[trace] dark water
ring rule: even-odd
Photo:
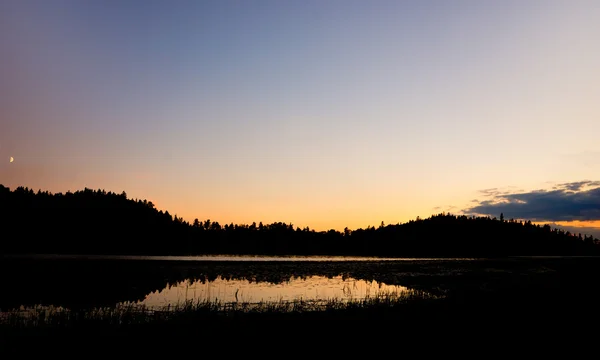
[[[400,258],[336,256],[257,256],[243,255],[239,256],[227,255],[184,256],[147,256],[125,255],[120,256],[116,255],[70,255],[48,254],[35,254],[33,255],[5,255],[2,259],[25,259],[29,260],[33,259],[44,260],[132,260],[155,261],[165,261],[212,262],[218,262],[225,261],[234,262],[247,261],[254,262],[258,261],[263,262],[286,262],[290,261],[307,262],[316,262],[365,261],[411,261],[434,260],[441,261],[470,260],[463,258]]]
[[[400,294],[413,289],[436,293],[444,293],[449,290],[462,292],[496,284],[504,284],[549,274],[560,279],[562,269],[585,263],[586,271],[598,268],[598,259],[528,258],[484,259],[392,259],[349,257],[268,257],[254,256],[164,257],[64,256],[47,255],[43,256],[5,256],[0,259],[0,279],[4,292],[0,299],[0,311],[41,306],[68,308],[114,307],[133,304],[154,307],[175,306],[185,301],[244,302],[248,303],[305,300],[357,300],[382,294]]]
[[[375,276],[383,271],[382,267],[396,263],[414,263],[460,261],[456,259],[403,259],[348,257],[289,257],[231,256],[166,257],[53,255],[3,256],[0,277],[6,290],[5,295],[0,298],[0,310],[5,311],[22,307],[49,306],[61,308],[115,307],[125,304],[136,304],[151,307],[174,306],[186,301],[245,302],[269,302],[303,300],[360,300],[366,297],[405,292],[409,289],[396,279]]]

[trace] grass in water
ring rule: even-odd
[[[226,318],[257,315],[273,316],[278,315],[297,315],[309,313],[329,313],[336,312],[345,313],[359,311],[379,311],[383,309],[390,310],[408,303],[439,299],[444,297],[417,290],[408,291],[380,293],[360,299],[345,300],[336,298],[320,300],[307,300],[299,299],[290,301],[264,302],[222,302],[217,300],[211,301],[197,301],[189,300],[178,304],[152,308],[141,305],[131,304],[115,307],[107,307],[75,310],[59,308],[38,306],[30,309],[16,309],[4,313],[0,319],[0,325],[5,328],[21,329],[27,328],[68,327],[86,326],[119,327],[156,323],[200,321],[204,319]]]

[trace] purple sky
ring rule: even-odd
[[[356,227],[401,222],[430,215],[440,208],[466,209],[481,189],[513,186],[530,191],[550,184],[600,179],[600,40],[600,3],[596,1],[198,1],[149,1],[3,0],[0,4],[0,158],[0,183],[11,188],[22,186],[58,192],[88,188],[127,193],[130,197],[148,200],[190,221],[196,218],[238,223],[283,221],[319,229]]]

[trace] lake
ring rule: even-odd
[[[142,306],[155,309],[171,308],[186,302],[255,303],[297,301],[346,301],[359,300],[384,294],[399,294],[409,291],[424,291],[440,297],[450,292],[461,294],[480,289],[503,289],[508,284],[520,284],[524,281],[542,279],[544,284],[553,284],[551,276],[557,276],[557,268],[565,269],[565,264],[581,264],[587,262],[597,268],[598,259],[543,258],[461,259],[449,258],[438,259],[335,257],[197,256],[193,257],[97,256],[66,255],[31,255],[27,256],[3,256],[0,263],[0,279],[5,290],[0,300],[0,312],[41,306],[72,309],[129,306]]]
[[[295,352],[297,348],[316,350],[311,344],[332,344],[339,355],[339,347],[350,348],[354,355],[356,346],[391,343],[413,346],[412,335],[431,344],[455,335],[454,344],[463,344],[465,340],[480,344],[486,339],[496,346],[522,339],[529,342],[534,335],[544,339],[537,347],[546,345],[550,335],[558,335],[551,343],[561,343],[564,334],[583,329],[587,335],[594,335],[593,327],[600,319],[600,259],[580,257],[520,257],[485,259],[426,259],[231,257],[171,258],[60,256],[4,257],[0,258],[0,281],[2,288],[0,299],[0,345],[3,337],[19,352],[30,349],[33,335],[36,349],[72,349],[75,343],[78,355],[93,349],[110,349],[110,354],[119,354],[124,345],[133,349],[136,357],[144,349],[154,356],[157,350],[171,344],[193,344],[220,349],[240,349],[245,355],[261,346],[272,349],[279,345]],[[201,306],[177,306],[195,301]],[[401,295],[380,298],[378,294]],[[46,334],[48,342],[40,345]]]
[[[408,290],[405,286],[389,285],[375,281],[369,281],[337,276],[329,278],[324,276],[310,276],[308,277],[293,277],[282,283],[257,282],[250,280],[230,280],[219,277],[209,281],[195,281],[185,280],[146,295],[144,299],[136,302],[128,302],[120,303],[119,306],[137,305],[152,309],[162,309],[180,306],[188,301],[195,302],[213,302],[228,303],[232,302],[249,303],[292,301],[347,301],[360,300],[369,297],[391,294],[399,295]]]
[[[410,290],[395,276],[418,275],[415,270],[408,270],[408,264],[421,264],[421,270],[446,262],[464,262],[470,259],[412,259],[349,257],[276,257],[252,256],[124,256],[46,255],[3,256],[1,278],[9,292],[0,299],[0,310],[25,309],[34,307],[77,308],[112,307],[138,305],[156,309],[177,306],[186,302],[238,302],[251,303],[293,301],[351,301],[384,294],[398,294]],[[394,264],[403,264],[404,270],[400,273],[394,270]]]

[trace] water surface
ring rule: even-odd
[[[318,301],[339,301],[343,302],[360,300],[381,295],[400,295],[409,290],[405,287],[390,285],[375,281],[358,280],[341,276],[329,277],[320,276],[300,277],[292,277],[288,281],[280,283],[260,282],[249,280],[229,280],[219,277],[211,281],[194,281],[186,280],[147,295],[144,300],[135,303],[127,302],[119,305],[142,305],[149,308],[161,308],[181,305],[188,301],[193,303],[206,302],[226,303],[233,302],[255,303],[268,302]]]
[[[189,256],[157,256],[135,255],[91,255],[69,254],[20,254],[16,255],[4,255],[3,257],[7,259],[72,260],[138,260],[161,261],[224,261],[271,262],[294,261],[327,262],[354,261],[436,261],[477,260],[474,258],[400,258],[378,257],[342,256],[274,256],[252,255],[211,255]]]
[[[22,255],[18,256],[3,256],[0,262],[0,281],[6,290],[0,298],[0,311],[22,307],[49,306],[68,308],[113,307],[122,304],[137,304],[153,307],[174,305],[189,301],[243,302],[247,303],[303,300],[318,301],[330,299],[342,300],[358,300],[384,292],[400,292],[410,290],[436,290],[442,279],[450,276],[462,278],[475,269],[481,269],[488,262],[478,262],[473,259],[376,258],[372,257],[316,256],[231,256],[227,255],[209,256],[105,256],[73,255]]]

